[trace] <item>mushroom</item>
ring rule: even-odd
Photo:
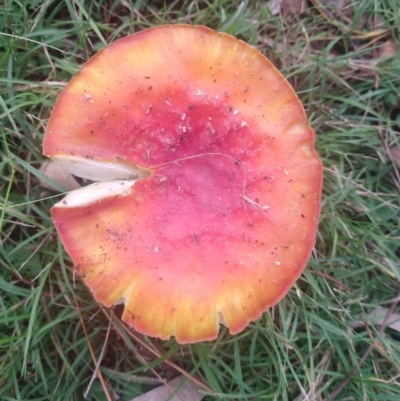
[[[58,233],[79,274],[97,301],[106,307],[123,302],[125,306],[121,319],[141,333],[165,339],[175,336],[179,344],[216,339],[220,322],[228,327],[231,334],[238,333],[284,296],[305,268],[314,244],[320,209],[322,166],[314,147],[315,135],[308,123],[304,108],[290,85],[261,53],[242,41],[202,26],[165,25],[145,30],[117,41],[91,58],[65,88],[57,100],[44,136],[43,152],[73,174],[99,182],[71,192],[51,209],[51,213]]]

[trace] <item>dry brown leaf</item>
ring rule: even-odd
[[[270,11],[272,15],[276,15],[280,13],[281,11],[282,0],[269,0],[266,4],[266,6]]]
[[[307,5],[306,0],[269,0],[266,4],[270,11],[272,15],[277,15],[281,13],[285,15],[297,14],[302,12],[306,9]]]
[[[204,394],[200,393],[200,389],[204,391],[202,388],[192,381],[187,379],[185,376],[181,375],[164,385],[158,387],[140,396],[136,397],[130,401],[166,401],[167,399],[170,401],[201,401],[205,396]],[[170,396],[174,393],[171,391],[171,387],[176,392],[172,397]]]
[[[394,56],[397,54],[397,47],[395,43],[392,39],[390,39],[385,42],[384,42],[379,51],[379,58],[393,57]]]
[[[400,166],[400,148],[397,146],[395,146],[389,149],[389,156],[393,163],[395,163],[399,168]]]
[[[351,22],[352,17],[353,13],[353,8],[351,0],[324,0],[320,2],[325,6],[323,7],[329,7],[329,11],[335,14],[342,19],[347,20],[345,21]]]
[[[46,161],[41,164],[39,171],[45,175],[52,180],[56,182],[68,190],[74,190],[80,188],[80,185],[74,177],[68,172],[52,161]],[[39,180],[41,187],[55,191],[59,191],[53,185],[44,179]]]
[[[297,14],[302,12],[306,9],[307,5],[307,4],[306,0],[283,0],[281,7],[283,16],[284,15],[293,14]]]

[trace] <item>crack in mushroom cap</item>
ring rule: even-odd
[[[216,339],[220,322],[226,324],[232,334],[239,332],[284,296],[304,269],[314,244],[319,214],[322,180],[321,162],[314,148],[315,135],[308,123],[303,107],[289,84],[263,55],[245,43],[230,36],[200,26],[166,25],[140,32],[117,41],[94,56],[68,85],[57,101],[44,136],[44,154],[66,165],[72,160],[75,174],[85,175],[85,165],[94,174],[101,181],[103,163],[105,180],[135,176],[135,180],[100,183],[84,189],[84,196],[77,191],[54,206],[51,212],[59,235],[78,272],[98,302],[109,307],[123,299],[125,304],[122,319],[141,333],[166,339],[173,335],[180,344]]]

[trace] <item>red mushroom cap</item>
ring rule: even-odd
[[[119,40],[95,55],[68,85],[57,100],[44,137],[44,154],[56,160],[75,174],[103,182],[72,192],[51,211],[58,233],[79,274],[98,301],[107,307],[122,301],[126,304],[122,319],[141,333],[166,339],[174,335],[180,344],[215,339],[221,322],[227,326],[232,334],[239,332],[284,296],[304,269],[314,244],[320,208],[322,165],[314,147],[315,134],[308,124],[305,112],[294,91],[286,80],[260,52],[234,37],[200,26],[167,25],[143,31]]]

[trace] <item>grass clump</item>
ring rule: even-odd
[[[324,163],[324,195],[317,243],[308,267],[289,295],[240,334],[232,337],[223,328],[216,343],[179,346],[173,340],[162,342],[142,336],[134,337],[118,320],[114,319],[100,371],[107,389],[98,379],[93,383],[89,395],[90,400],[120,399],[129,400],[160,383],[158,374],[165,378],[175,376],[177,367],[205,382],[206,399],[247,400],[400,400],[398,380],[400,369],[399,332],[374,323],[371,313],[377,306],[384,306],[392,315],[399,290],[399,199],[400,177],[398,167],[390,156],[400,145],[400,59],[398,49],[400,14],[396,3],[383,0],[346,3],[342,11],[318,0],[306,4],[301,13],[273,15],[264,3],[255,1],[234,2],[225,0],[160,2],[138,1],[4,0],[0,16],[0,174],[0,399],[5,400],[82,400],[95,366],[91,352],[98,358],[106,338],[109,313],[101,310],[81,283],[75,280],[72,266],[57,237],[48,211],[59,197],[39,187],[42,136],[53,104],[60,91],[86,60],[98,50],[118,38],[145,28],[164,23],[203,24],[235,35],[257,47],[273,61],[290,80],[305,105],[312,125],[317,133],[317,146]]]

